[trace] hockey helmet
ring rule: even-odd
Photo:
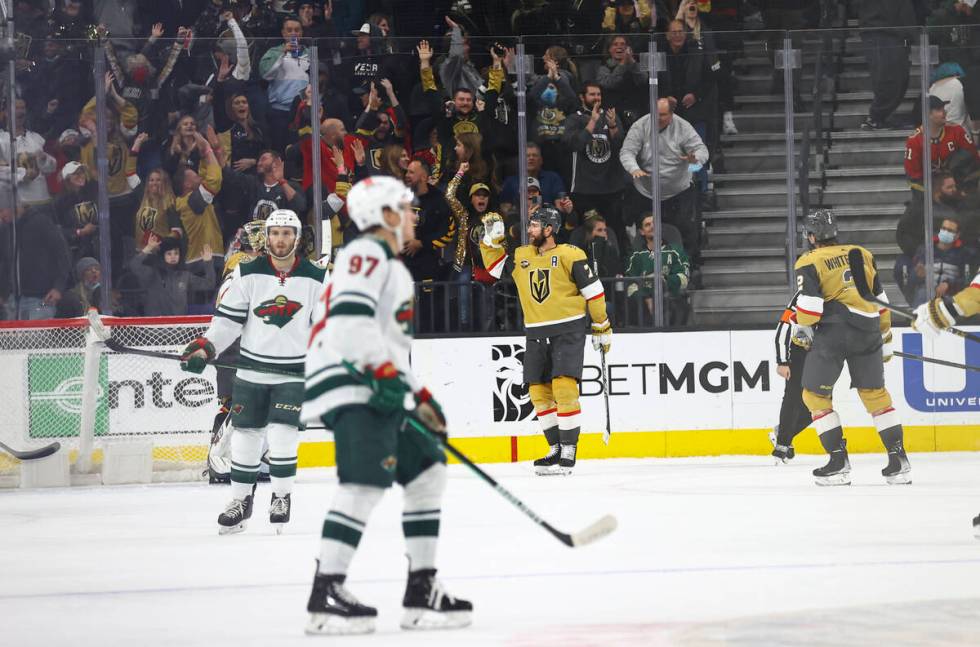
[[[294,253],[300,242],[302,231],[302,224],[296,213],[287,209],[276,209],[269,214],[265,219],[264,224],[264,233],[266,245],[266,249],[270,255],[276,258],[286,258]],[[274,254],[271,248],[268,244],[270,229],[273,227],[289,227],[294,229],[296,238],[294,246],[285,256],[280,257]]]
[[[395,235],[400,250],[403,245],[401,220],[396,226],[388,226],[384,217],[385,208],[390,209],[400,215],[406,203],[411,204],[415,195],[401,182],[393,177],[383,176],[373,176],[360,181],[353,186],[347,196],[347,208],[349,216],[357,228],[362,232],[374,227],[382,227]]]
[[[562,218],[560,213],[557,209],[550,205],[543,205],[529,216],[529,222],[539,222],[542,228],[549,225],[553,227],[553,232],[556,234],[562,223]]]
[[[805,235],[813,235],[816,242],[821,242],[834,239],[838,236],[838,230],[836,217],[830,209],[820,209],[806,216],[803,227]]]

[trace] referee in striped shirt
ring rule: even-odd
[[[770,434],[770,439],[774,446],[772,454],[777,464],[789,462],[796,455],[792,443],[794,438],[811,423],[811,415],[802,398],[802,378],[804,365],[813,337],[813,328],[796,324],[796,302],[801,292],[797,291],[783,312],[776,328],[775,341],[778,374],[786,381],[779,417],[779,423]]]

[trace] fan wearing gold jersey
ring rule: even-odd
[[[480,248],[485,267],[494,280],[510,273],[516,284],[525,322],[526,344],[524,375],[537,416],[550,447],[549,454],[533,463],[537,474],[569,474],[574,466],[580,428],[579,381],[582,375],[584,356],[585,316],[591,316],[593,347],[604,353],[610,349],[612,331],[607,315],[602,284],[589,266],[584,251],[574,246],[555,243],[555,235],[561,228],[561,215],[552,207],[547,205],[539,208],[531,215],[527,231],[530,244],[519,247],[510,256],[504,246],[504,225],[498,214],[490,214],[484,220],[484,235]]]
[[[828,464],[812,471],[818,485],[850,485],[850,466],[840,418],[833,408],[833,388],[846,361],[852,383],[867,410],[871,414],[880,437],[888,453],[889,462],[882,472],[888,483],[910,483],[910,467],[903,445],[903,429],[884,383],[884,363],[892,357],[890,311],[863,300],[855,287],[848,260],[848,251],[859,248],[864,256],[868,284],[879,299],[886,299],[871,253],[859,246],[838,244],[836,216],[829,210],[818,210],[805,219],[804,230],[813,249],[799,258],[795,267],[799,292],[796,304],[799,325],[817,327],[803,373],[803,400],[810,411],[822,445],[830,456]]]

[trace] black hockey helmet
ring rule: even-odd
[[[544,204],[528,217],[530,222],[539,222],[543,228],[549,225],[553,227],[554,234],[556,235],[562,223],[562,218],[560,212],[550,204]]]
[[[838,232],[836,217],[830,209],[820,209],[808,215],[804,220],[804,233],[807,235],[813,235],[816,242],[821,242],[837,238]]]

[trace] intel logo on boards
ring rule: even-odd
[[[909,406],[916,410],[924,412],[980,412],[980,371],[965,371],[965,387],[957,392],[935,392],[927,390],[924,383],[924,371],[922,362],[907,358],[902,358],[904,375],[904,395]],[[922,335],[918,333],[903,333],[902,337],[903,349],[907,354],[923,355]],[[965,341],[965,363],[971,365],[980,365],[980,344]]]

